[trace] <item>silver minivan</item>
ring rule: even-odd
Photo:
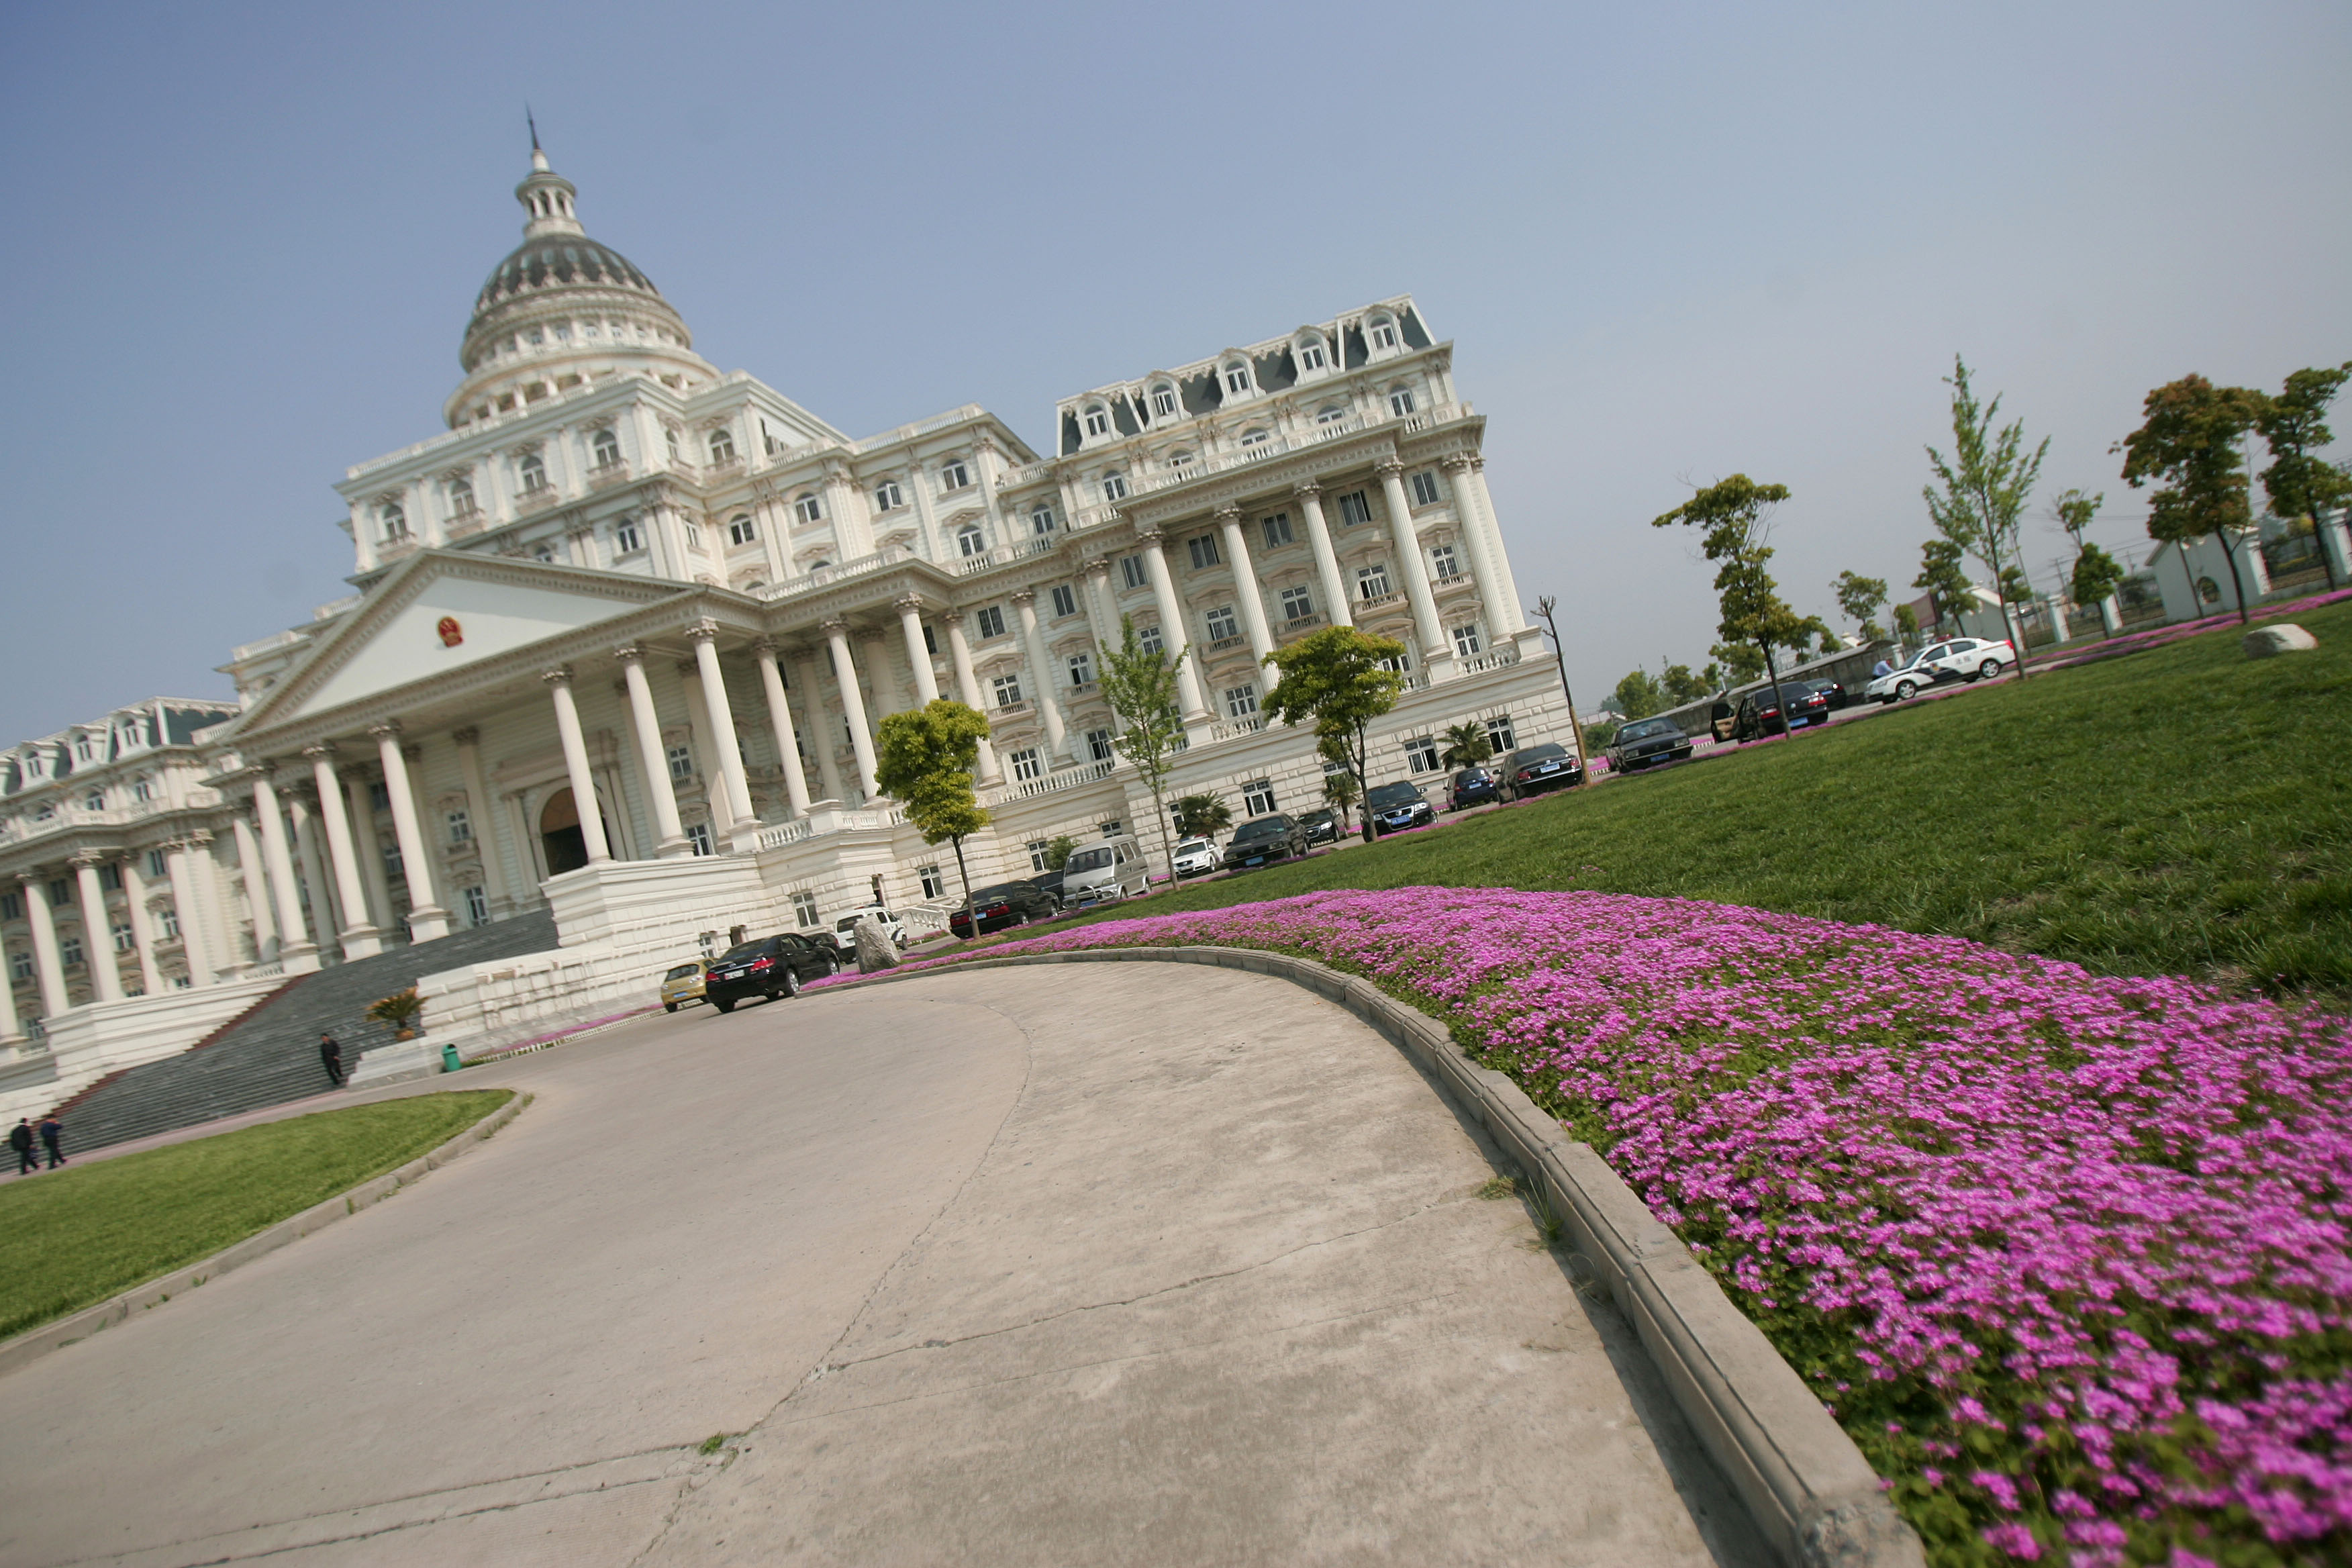
[[[1139,896],[1149,890],[1149,872],[1139,841],[1131,835],[1123,835],[1086,845],[1073,851],[1065,865],[1061,894],[1063,908],[1069,909]]]

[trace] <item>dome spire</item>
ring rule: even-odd
[[[555,235],[582,236],[584,232],[574,213],[575,186],[552,171],[540,142],[533,117],[527,104],[526,116],[531,140],[531,172],[514,192],[528,215],[524,234],[528,239]]]

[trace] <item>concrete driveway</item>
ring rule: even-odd
[[[1350,1016],[1286,983],[1235,972],[1129,965],[954,974],[740,1010],[659,1016],[461,1079],[530,1089],[540,1100],[498,1138],[394,1199],[0,1381],[0,1563],[171,1564],[273,1559],[295,1568],[371,1563],[1540,1562],[1624,1565],[1764,1560],[1610,1309],[1580,1299],[1515,1202],[1480,1199],[1487,1157],[1414,1068]]]

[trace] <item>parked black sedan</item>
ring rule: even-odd
[[[1692,740],[1669,718],[1652,718],[1622,726],[1605,752],[1612,770],[1622,773],[1661,763],[1687,760],[1692,753]]]
[[[1308,846],[1321,843],[1336,844],[1343,830],[1333,810],[1327,807],[1309,812],[1299,818],[1300,824],[1307,830]]]
[[[1504,760],[1501,770],[1506,792],[1510,799],[1517,800],[1555,788],[1570,786],[1581,783],[1581,769],[1575,754],[1560,744],[1549,742],[1511,752]]]
[[[1051,919],[1059,913],[1058,901],[1030,880],[1016,880],[983,888],[972,892],[970,915],[961,905],[950,913],[949,924],[951,934],[961,939],[971,939],[976,923],[981,935],[1015,925]]]
[[[771,1000],[797,994],[803,982],[824,978],[839,969],[837,952],[830,942],[821,943],[801,933],[784,933],[740,943],[714,960],[705,977],[705,997],[720,1014],[731,1012],[738,1003],[754,995]]]
[[[1841,710],[1847,706],[1851,699],[1843,684],[1833,679],[1813,679],[1805,683],[1823,697],[1832,710]]]
[[[1396,782],[1374,786],[1367,795],[1366,808],[1375,837],[1433,824],[1436,815],[1418,787],[1408,782]]]
[[[1246,869],[1306,855],[1307,848],[1307,830],[1301,823],[1286,815],[1276,814],[1246,821],[1234,831],[1225,848],[1225,864],[1228,869]]]
[[[1452,779],[1449,793],[1449,809],[1459,811],[1473,805],[1495,803],[1502,798],[1500,784],[1493,772],[1484,767],[1472,767],[1457,772]]]
[[[1829,722],[1828,699],[1808,685],[1790,681],[1776,688],[1766,686],[1742,695],[1732,726],[1731,739],[1743,742]]]

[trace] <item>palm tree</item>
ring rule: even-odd
[[[1467,768],[1485,763],[1494,755],[1494,750],[1491,740],[1484,726],[1472,721],[1448,726],[1444,732],[1446,744],[1440,757],[1441,766],[1449,769]]]
[[[1337,812],[1342,835],[1351,831],[1349,814],[1358,798],[1358,786],[1352,772],[1341,771],[1327,773],[1323,789],[1324,797]]]
[[[1232,813],[1221,796],[1212,794],[1197,794],[1180,797],[1171,803],[1176,831],[1182,837],[1213,838],[1232,826]]]

